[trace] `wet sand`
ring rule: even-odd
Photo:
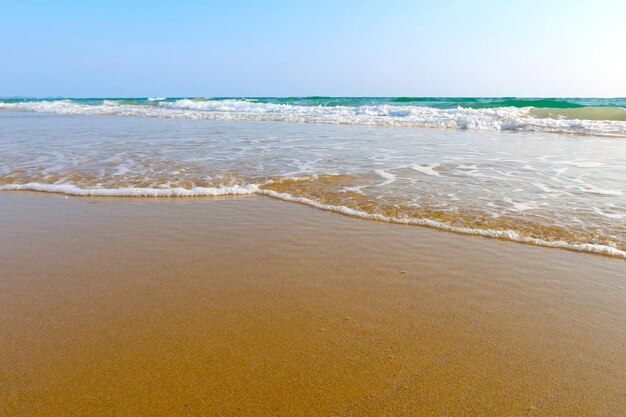
[[[449,233],[424,228],[369,222],[263,197],[216,199],[89,199],[40,194],[0,192],[0,417],[87,416],[602,416],[626,416],[626,263],[622,260]]]

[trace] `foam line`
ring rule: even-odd
[[[133,188],[102,189],[98,188],[84,189],[71,185],[64,184],[60,185],[33,183],[26,184],[7,184],[0,186],[0,191],[24,190],[64,194],[75,196],[101,196],[138,197],[188,197],[238,195],[249,195],[254,194],[263,195],[289,202],[296,202],[324,210],[364,219],[400,224],[424,226],[457,233],[495,238],[540,246],[565,249],[575,251],[606,255],[626,259],[626,252],[607,245],[591,244],[579,244],[562,241],[549,241],[523,236],[512,230],[475,229],[451,226],[439,221],[427,219],[389,217],[384,215],[357,210],[343,206],[325,204],[311,199],[264,189],[255,184],[249,184],[244,186],[196,187],[190,189],[180,188]]]

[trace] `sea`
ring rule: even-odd
[[[74,196],[102,196],[158,198],[262,195],[369,220],[430,227],[454,232],[612,256],[626,259],[626,98],[552,98],[322,97],[44,98],[0,98],[0,191],[11,192],[23,190],[58,193]]]

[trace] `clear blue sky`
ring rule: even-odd
[[[0,96],[57,96],[78,97],[101,96],[275,96],[306,95],[395,96],[626,96],[626,0],[424,1],[417,0],[307,1],[146,1],[48,1],[0,0]]]

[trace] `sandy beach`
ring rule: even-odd
[[[0,201],[0,415],[13,416],[403,416],[626,416],[626,264],[623,260],[450,233],[418,227],[370,222],[260,196],[218,199],[78,198],[25,192],[1,193]]]
[[[0,417],[626,417],[626,55],[624,50],[626,1],[563,2],[415,1],[306,2],[129,1],[3,2],[0,82]]]

